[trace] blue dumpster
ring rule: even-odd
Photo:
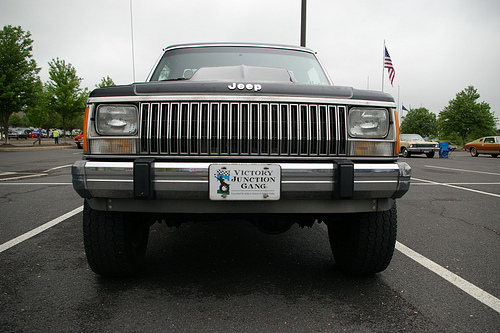
[[[449,147],[450,143],[448,142],[441,142],[439,145],[440,148],[439,155],[440,158],[448,158],[449,154]]]

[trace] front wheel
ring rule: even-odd
[[[480,154],[478,153],[476,148],[474,147],[473,146],[470,150],[470,152],[471,156],[476,157]]]
[[[406,158],[411,156],[411,154],[408,150],[407,148],[403,147],[401,150],[401,152],[402,156]]]
[[[429,158],[433,158],[435,156],[435,152],[433,150],[432,152],[426,153],[426,156]]]
[[[117,212],[99,211],[92,209],[85,200],[83,214],[83,234],[85,250],[88,262],[91,269],[96,273],[103,276],[109,276],[122,277],[131,275],[137,272],[141,267],[144,260],[149,234],[149,225],[139,220],[134,219],[134,214],[131,215]]]
[[[338,222],[330,222],[328,225],[328,231],[330,244],[336,262],[340,270],[348,274],[364,276],[374,274],[385,270],[391,261],[395,247],[397,228],[397,211],[395,202],[393,206],[389,211],[351,214],[346,214],[343,220]]]

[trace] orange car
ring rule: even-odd
[[[476,157],[480,154],[491,154],[492,157],[497,157],[500,153],[500,136],[490,136],[486,137],[483,137],[468,143],[464,145],[465,150],[470,152],[471,156]]]

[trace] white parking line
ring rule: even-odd
[[[425,167],[430,168],[442,169],[454,171],[459,171],[463,172],[476,173],[483,174],[500,176],[500,173],[485,172],[481,171],[472,170],[460,169],[444,167],[428,165],[425,165]]]
[[[497,298],[476,286],[455,274],[446,269],[434,262],[402,244],[396,241],[396,249],[405,255],[418,263],[451,283],[468,294],[489,307],[499,313],[500,313],[500,299]]]
[[[9,177],[0,179],[0,182],[5,181],[10,181],[23,179],[47,176],[49,172],[64,168],[67,168],[73,166],[70,164],[68,165],[64,165],[48,169],[47,170],[36,173],[20,172],[0,172],[0,176],[11,176]]]
[[[497,312],[500,313],[500,299],[497,298],[474,285],[462,278],[439,265],[402,244],[398,242],[396,244],[396,249],[407,256],[443,278],[481,302]],[[498,194],[457,186],[457,184],[464,185],[471,185],[475,183],[443,183],[412,177],[412,179],[426,183],[424,184],[412,183],[412,185],[436,185],[449,187],[481,194],[496,197],[500,197],[500,195]],[[449,168],[433,166],[426,166],[426,167],[443,169],[456,171],[494,175],[500,176],[500,173],[494,173],[470,170]],[[490,185],[499,184],[497,183],[478,183],[476,184]]]
[[[500,314],[500,299],[497,298],[469,282],[439,265],[431,260],[425,257],[413,250],[398,242],[396,242],[396,249],[408,257],[454,285],[468,294]],[[1,253],[26,240],[37,235],[42,232],[81,212],[83,209],[83,205],[73,210],[34,229],[5,243],[0,244],[0,253]]]
[[[52,168],[48,169],[49,170],[44,171],[45,173],[56,170],[68,167],[70,167],[73,165],[71,164],[67,165],[65,165]]]
[[[481,302],[500,314],[500,299],[499,299],[476,286],[429,259],[399,242],[396,240],[396,249],[404,255],[451,283],[474,298]],[[327,229],[326,224],[320,224],[321,228]]]
[[[2,244],[0,244],[0,253],[36,235],[50,228],[71,217],[79,213],[83,210],[83,206],[81,206],[65,214],[42,225],[28,232]]]
[[[15,172],[17,173],[12,173],[12,175],[20,175],[18,176],[14,176],[0,179],[0,182],[7,181],[18,180],[23,179],[40,177],[47,176],[47,173],[26,174]],[[3,173],[3,175],[6,175],[8,173]]]
[[[423,182],[435,185],[439,185],[453,188],[472,192],[500,198],[500,194],[498,194],[477,190],[459,186],[453,185],[450,183],[442,183],[418,178],[412,177],[412,180],[422,181]]]

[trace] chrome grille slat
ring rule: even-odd
[[[151,111],[150,115],[151,119],[150,134],[150,149],[151,153],[158,153],[158,144],[159,140],[158,136],[159,124],[158,120],[159,108],[159,103],[155,103],[151,105]]]
[[[336,123],[338,124],[338,131],[337,142],[339,143],[338,154],[340,155],[344,155],[346,154],[346,150],[347,138],[346,139],[347,133],[347,125],[346,118],[347,116],[346,107],[343,107],[343,106],[338,108],[338,118]]]
[[[347,140],[346,118],[347,108],[343,105],[264,102],[180,102],[142,103],[140,107],[140,144],[141,154],[180,155],[288,156],[332,156],[345,155]]]

